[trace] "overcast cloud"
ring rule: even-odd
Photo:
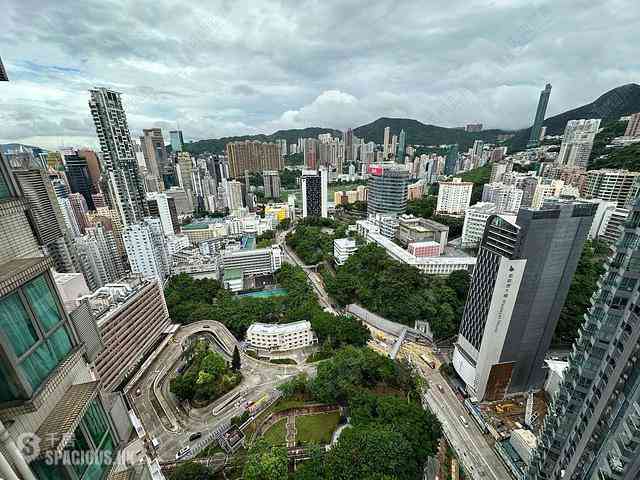
[[[640,60],[637,43],[640,3],[636,0],[609,0],[602,2],[575,0],[463,0],[370,1],[364,0],[270,1],[221,0],[204,2],[87,0],[0,0],[0,55],[12,81],[0,84],[0,142],[18,141],[52,148],[62,145],[96,145],[95,133],[88,109],[88,88],[105,85],[122,92],[132,134],[149,127],[181,128],[187,140],[253,133],[271,133],[277,129],[316,126],[343,128],[365,124],[381,116],[408,117],[446,127],[481,121],[486,127],[519,128],[530,125],[540,90],[548,80],[553,86],[548,115],[587,103],[611,88],[640,80]]]

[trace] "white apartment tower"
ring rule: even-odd
[[[438,213],[456,215],[463,214],[466,208],[470,205],[473,183],[471,182],[464,182],[459,178],[455,178],[449,182],[440,182],[439,187],[437,205],[436,209]]]
[[[162,283],[169,273],[169,261],[168,250],[165,237],[160,220],[156,218],[148,217],[141,222],[127,227],[124,233],[123,238],[129,263],[133,272],[142,274],[145,278],[158,280]]]
[[[572,120],[567,123],[564,133],[562,144],[556,162],[561,165],[571,166],[575,166],[583,168],[587,167],[595,136],[598,132],[600,125],[601,119],[582,119],[580,120]]]

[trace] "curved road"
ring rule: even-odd
[[[313,373],[314,368],[309,365],[284,365],[268,364],[241,353],[243,382],[231,392],[240,393],[240,397],[226,407],[216,416],[212,412],[216,402],[205,408],[192,410],[188,413],[183,411],[169,392],[169,380],[176,375],[175,368],[188,338],[196,334],[209,333],[215,335],[231,353],[238,343],[234,336],[222,324],[212,321],[200,321],[182,327],[175,333],[173,338],[159,354],[142,375],[130,391],[130,396],[142,423],[150,438],[159,440],[158,457],[163,462],[174,460],[176,452],[184,446],[189,445],[189,436],[196,432],[202,432],[204,436],[229,422],[232,417],[239,415],[245,410],[241,403],[263,400],[275,394],[277,385],[288,378],[301,372]],[[166,413],[166,419],[158,414],[157,399]],[[136,396],[138,388],[142,394]]]

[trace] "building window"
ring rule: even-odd
[[[18,367],[32,388],[37,389],[52,371],[66,358],[73,346],[70,333],[65,325],[55,297],[44,275],[26,284],[18,291],[11,294],[0,301],[0,333],[4,334],[18,361]]]

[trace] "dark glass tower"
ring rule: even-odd
[[[372,165],[369,169],[367,208],[368,214],[401,214],[406,210],[407,202],[407,189],[409,181],[409,173],[404,165]]]
[[[448,147],[447,155],[445,161],[444,174],[448,176],[453,175],[456,173],[458,161],[458,144],[453,144]]]
[[[545,89],[541,91],[535,117],[527,147],[537,147],[539,144],[539,140],[541,128],[544,121],[552,87],[551,84],[546,84]]]
[[[76,193],[80,193],[84,198],[87,204],[88,210],[95,210],[95,207],[92,196],[92,182],[87,161],[86,159],[81,156],[76,152],[72,153],[65,153],[64,158],[65,170],[71,192]]]

